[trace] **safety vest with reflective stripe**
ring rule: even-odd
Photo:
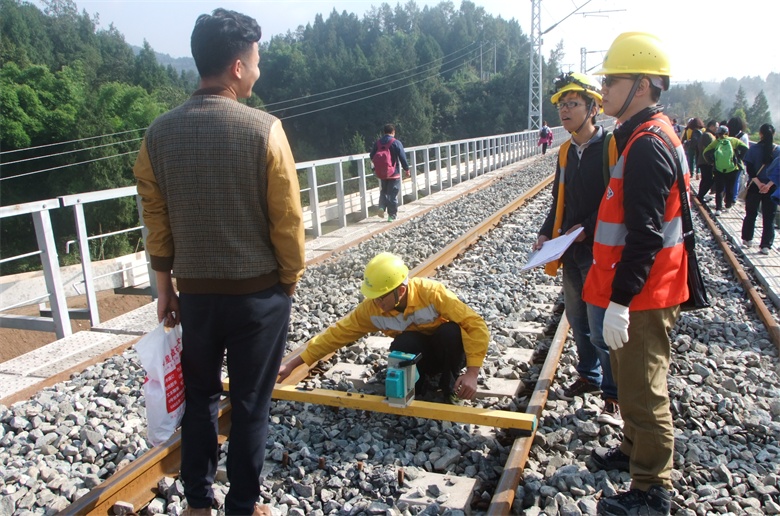
[[[627,144],[611,174],[609,185],[600,204],[593,248],[594,260],[583,289],[583,299],[588,303],[605,308],[609,305],[617,265],[621,260],[628,231],[625,224],[623,181],[626,158],[632,145],[638,138],[650,134],[645,130],[654,125],[666,133],[674,144],[683,171],[686,188],[689,182],[689,174],[683,148],[668,119],[663,114],[658,114],[637,128]],[[681,201],[678,183],[676,179],[666,200],[663,224],[661,230],[663,237],[663,246],[656,256],[644,286],[640,292],[634,296],[630,304],[630,310],[645,310],[665,308],[678,305],[688,298],[687,283],[687,264],[683,238]]]

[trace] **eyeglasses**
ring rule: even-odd
[[[584,105],[584,104],[579,102],[573,101],[567,101],[563,102],[556,103],[556,107],[559,112],[565,108],[566,108],[570,110],[574,109],[579,106]]]
[[[602,78],[602,86],[606,87],[610,87],[619,80],[634,80],[636,76],[607,75]]]

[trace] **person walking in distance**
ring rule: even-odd
[[[593,259],[592,250],[597,211],[609,176],[609,164],[605,162],[607,141],[612,136],[594,122],[596,115],[601,112],[601,86],[592,77],[576,72],[571,72],[554,79],[555,91],[550,100],[558,109],[562,125],[571,135],[571,139],[561,145],[556,169],[552,203],[533,249],[539,250],[546,240],[583,228],[582,232],[559,260],[546,265],[545,272],[554,277],[559,266],[563,266],[563,291],[566,317],[571,325],[578,358],[576,369],[579,377],[559,392],[558,397],[566,401],[589,392],[600,392],[604,401],[604,408],[597,421],[618,426],[622,425],[618,403],[618,391],[612,376],[608,349],[601,336],[601,319],[590,322],[591,314],[582,298],[582,288]]]
[[[171,327],[180,321],[183,327],[182,360],[186,406],[182,423],[181,474],[188,506],[184,514],[210,516],[215,501],[212,487],[218,464],[217,408],[222,394],[222,367],[225,354],[230,381],[231,423],[226,468],[230,486],[224,501],[225,515],[271,515],[269,506],[259,505],[261,472],[265,453],[271,395],[285,348],[294,290],[304,271],[304,228],[295,163],[280,120],[237,101],[249,97],[259,76],[259,24],[249,16],[220,8],[197,19],[191,38],[192,53],[201,78],[199,88],[184,104],[157,118],[148,128],[134,167],[147,233],[146,247],[156,274],[159,293],[157,315]],[[176,276],[178,296],[171,277]]]
[[[770,124],[766,123],[760,126],[759,130],[760,138],[759,142],[748,150],[744,159],[748,180],[745,201],[745,216],[742,227],[742,242],[744,247],[748,248],[752,246],[756,220],[760,206],[762,217],[762,233],[759,247],[762,254],[769,254],[772,247],[775,235],[774,220],[777,208],[772,196],[777,187],[768,175],[768,167],[780,154],[780,148],[773,143],[776,128]]]
[[[715,133],[718,127],[718,122],[714,120],[710,120],[706,125],[706,129],[702,134],[697,145],[697,156],[696,161],[699,168],[701,180],[699,184],[699,188],[696,196],[700,203],[706,204],[706,197],[713,187],[714,183],[714,168],[713,164],[708,162],[704,157],[704,151],[716,138]]]
[[[548,125],[548,122],[545,120],[542,127],[539,132],[538,146],[541,145],[542,147],[542,154],[545,155],[547,150],[548,146],[552,144],[553,140],[553,134],[551,129]]]
[[[398,204],[398,198],[401,182],[401,167],[408,176],[409,170],[404,148],[400,140],[395,138],[395,125],[387,124],[383,127],[384,135],[375,142],[369,154],[375,174],[380,182],[379,207],[379,216],[383,217],[386,209],[388,217],[388,222],[392,222],[397,218]]]
[[[585,301],[603,310],[603,337],[610,349],[610,359],[620,398],[620,407],[624,422],[622,443],[604,453],[595,448],[590,459],[597,468],[630,471],[631,490],[600,499],[597,510],[599,514],[670,514],[674,444],[674,429],[667,386],[671,349],[668,333],[676,322],[682,302],[688,299],[686,253],[683,240],[681,195],[688,195],[689,173],[684,151],[672,124],[658,105],[662,91],[668,90],[670,82],[669,56],[660,41],[654,34],[630,32],[618,35],[607,52],[602,67],[596,74],[603,75],[602,90],[604,113],[617,119],[618,128],[614,132],[619,157],[599,208],[593,248],[594,259],[582,291]],[[685,192],[678,190],[680,178],[685,186]]]
[[[716,131],[716,140],[709,144],[703,151],[704,158],[713,165],[716,195],[716,208],[715,215],[720,215],[731,208],[735,201],[734,193],[742,158],[748,150],[748,146],[740,140],[729,136],[729,130],[727,126],[721,124]]]

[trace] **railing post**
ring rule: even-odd
[[[347,226],[346,215],[346,210],[343,175],[343,162],[339,161],[336,166],[336,176],[335,181],[336,185],[337,205],[338,209],[339,227],[343,228]]]
[[[49,211],[47,208],[31,213],[33,219],[37,242],[40,251],[46,287],[48,292],[55,332],[58,339],[70,336],[72,332],[66,299],[63,288],[60,272],[58,258]]]
[[[480,173],[481,175],[485,173],[484,154],[484,139],[480,139],[478,142],[479,149]]]
[[[368,211],[368,198],[366,180],[366,174],[365,159],[360,159],[358,162],[358,179],[361,202],[361,214],[362,218],[366,218],[369,216]]]
[[[440,192],[443,190],[442,178],[441,157],[441,148],[438,144],[436,147],[436,162],[437,180],[437,184]]]
[[[430,148],[426,146],[424,153],[424,157],[425,161],[424,165],[425,181],[426,195],[429,196],[431,195],[431,191],[430,168]]]
[[[447,172],[447,181],[448,187],[452,187],[454,183],[452,173],[452,144],[448,143],[446,147]]]
[[[310,208],[312,224],[312,229],[314,238],[320,237],[322,233],[320,220],[317,179],[316,170],[316,166],[312,164],[307,171],[309,187],[309,192]]]
[[[474,175],[478,176],[482,176],[482,171],[479,167],[479,158],[477,154],[477,146],[479,142],[477,140],[473,140],[472,139],[471,144],[474,148]]]
[[[463,181],[463,172],[461,166],[462,161],[461,160],[461,153],[462,143],[456,143],[457,147],[456,166],[459,182]],[[469,179],[468,172],[466,169],[466,179]]]
[[[418,153],[416,151],[412,153],[411,158],[410,170],[411,174],[412,194],[412,199],[415,201],[419,199],[418,191],[419,189],[417,183],[417,161],[416,157]]]
[[[77,235],[81,257],[82,272],[85,286],[85,292],[90,319],[91,327],[100,324],[100,320],[93,275],[84,210],[83,203],[73,205],[75,218]]]

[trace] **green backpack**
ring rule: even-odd
[[[733,147],[728,138],[720,138],[714,150],[714,159],[716,171],[722,173],[729,173],[735,171],[738,167],[735,161],[735,155]]]

